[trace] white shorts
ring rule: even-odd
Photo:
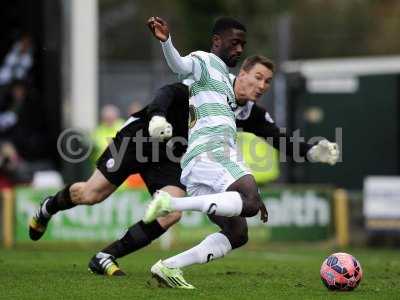
[[[223,148],[218,148],[218,149],[201,154],[195,158],[182,170],[181,181],[186,187],[188,195],[194,196],[225,192],[229,186],[240,178],[251,173],[249,169],[244,162],[235,149],[229,148],[229,152],[224,152]]]

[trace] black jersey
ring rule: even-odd
[[[145,120],[147,124],[153,116],[164,116],[173,128],[173,133],[172,137],[183,137],[187,140],[188,133],[189,95],[188,87],[181,83],[175,83],[173,84],[166,85],[157,90],[155,97],[151,103],[140,111],[133,114],[133,117]],[[181,143],[174,143],[174,147],[173,151],[175,156],[178,157],[182,156],[186,150],[187,146]],[[148,125],[144,130],[144,136],[148,136]],[[163,142],[160,146],[166,148],[167,142]]]
[[[246,132],[252,133],[267,140],[275,149],[279,150],[283,147],[288,157],[293,157],[294,153],[296,150],[294,145],[296,144],[300,145],[298,150],[300,157],[307,159],[306,154],[313,145],[291,139],[291,137],[287,135],[286,131],[276,125],[267,110],[251,101],[250,101],[245,104],[246,108],[236,115],[236,122],[237,128],[239,128]]]
[[[148,106],[133,115],[113,139],[113,150],[109,145],[97,161],[97,167],[112,184],[118,186],[131,174],[137,173],[141,174],[150,192],[153,193],[158,189],[168,185],[184,188],[179,179],[181,171],[179,163],[175,161],[170,161],[167,152],[167,147],[171,147],[175,158],[180,158],[186,150],[186,145],[179,143],[162,142],[158,143],[158,159],[153,161],[154,144],[151,139],[145,141],[139,149],[137,143],[131,138],[140,134],[144,137],[149,137],[148,128],[148,122],[154,115],[164,116],[173,128],[173,137],[183,137],[187,142],[188,132],[189,106],[189,91],[187,86],[181,83],[174,83],[163,87],[158,90],[154,99]],[[284,141],[287,155],[293,156],[294,147],[288,136],[277,127],[265,109],[249,101],[243,106],[239,106],[235,111],[237,127],[269,140],[276,149],[280,149],[280,138]],[[304,143],[300,144],[299,154],[304,157],[312,145]],[[143,161],[138,158],[138,153],[141,149],[148,161]],[[124,151],[120,151],[128,137],[128,144],[124,146]],[[115,151],[121,152],[122,156],[114,156]],[[115,165],[119,166],[114,170]]]
[[[158,90],[153,102],[146,107],[140,114],[145,115],[149,121],[154,115],[164,116],[173,128],[173,136],[181,136],[187,139],[188,135],[189,103],[189,90],[187,86],[181,83],[174,83],[163,87]],[[286,155],[292,157],[295,150],[293,144],[289,136],[274,123],[267,110],[253,102],[249,101],[243,106],[238,106],[235,112],[237,128],[254,134],[265,139],[272,144],[273,147],[279,150],[283,144],[286,150]],[[306,154],[312,145],[303,142],[299,142],[299,156],[306,158]],[[182,147],[177,150],[183,154],[186,148]],[[133,115],[138,117],[140,115]]]
[[[175,83],[173,84],[166,85],[157,90],[155,97],[151,103],[140,111],[133,114],[132,116],[138,118],[143,118],[148,122],[152,117],[156,115],[165,117],[169,123],[173,124],[173,136],[181,136],[186,137],[188,133],[189,92],[187,86],[181,83]]]

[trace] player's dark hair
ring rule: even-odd
[[[248,72],[258,63],[263,65],[267,68],[273,72],[275,71],[275,66],[273,62],[269,59],[261,55],[255,55],[247,58],[245,60],[242,64],[241,69],[247,72]]]
[[[212,30],[212,34],[220,34],[227,30],[232,29],[236,29],[241,30],[245,32],[247,31],[245,26],[242,23],[235,19],[231,17],[219,17],[215,22]]]

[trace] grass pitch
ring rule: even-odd
[[[161,252],[154,248],[147,249],[119,260],[120,265],[129,275],[125,277],[106,277],[90,274],[87,270],[87,263],[98,247],[93,247],[93,252],[87,249],[77,250],[70,246],[67,251],[60,246],[56,249],[44,250],[41,244],[33,249],[19,248],[12,250],[0,250],[0,299],[177,299],[339,299],[398,299],[400,291],[400,256],[398,250],[378,250],[352,249],[346,251],[357,257],[362,264],[364,276],[360,286],[353,292],[330,292],[322,284],[319,277],[319,267],[324,258],[333,251],[315,246],[269,246],[261,250],[244,249],[235,251],[223,259],[204,265],[193,266],[185,270],[185,279],[197,287],[195,291],[190,291],[156,288],[146,283],[150,280],[149,267],[160,258],[164,258],[178,251]]]

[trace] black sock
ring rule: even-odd
[[[119,258],[136,251],[150,244],[154,240],[161,236],[166,230],[165,230],[156,220],[146,225],[143,221],[140,221],[129,228],[125,235],[121,239],[114,242],[102,250],[101,251],[112,255],[116,258]]]
[[[46,203],[46,209],[48,213],[52,215],[60,211],[69,209],[77,205],[73,203],[72,202],[69,189],[70,189],[71,185],[70,184],[66,186],[53,197]]]

